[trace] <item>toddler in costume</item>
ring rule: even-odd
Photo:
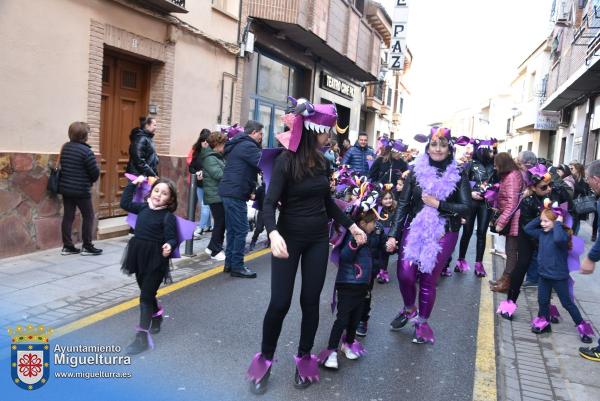
[[[582,342],[587,343],[592,343],[593,329],[589,322],[584,321],[570,294],[570,280],[568,263],[569,253],[573,248],[573,231],[562,222],[567,213],[556,204],[550,206],[550,199],[545,199],[541,215],[527,224],[524,229],[527,234],[539,241],[538,254],[537,258],[540,278],[538,286],[538,293],[539,313],[532,323],[532,332],[539,334],[551,331],[550,316],[550,297],[553,288],[556,292],[563,307],[568,311],[576,326]]]
[[[391,228],[392,220],[391,216],[395,214],[397,203],[392,190],[393,186],[390,184],[385,184],[381,194],[381,210],[380,215],[388,217],[381,221],[386,235]],[[385,251],[385,246],[382,247],[380,262],[377,278],[378,283],[384,284],[389,282],[388,265],[390,255],[391,254]]]
[[[377,193],[373,192],[365,201],[359,201],[359,210],[354,219],[356,223],[369,237],[368,243],[361,246],[357,245],[350,232],[346,233],[339,249],[339,269],[336,277],[335,290],[337,297],[337,315],[330,334],[328,347],[319,354],[318,362],[331,369],[338,369],[338,347],[342,339],[342,344],[339,349],[349,360],[356,360],[366,352],[362,345],[356,339],[356,333],[363,311],[365,300],[368,293],[372,274],[372,257],[369,243],[376,228],[378,216],[375,210]],[[341,336],[345,330],[345,336]]]
[[[126,349],[128,355],[136,355],[154,346],[150,334],[159,333],[163,317],[163,309],[158,305],[156,297],[157,291],[161,283],[169,279],[170,259],[171,254],[178,244],[177,235],[177,221],[174,213],[177,207],[177,193],[174,185],[170,180],[158,179],[153,183],[147,201],[143,203],[133,201],[136,186],[147,179],[143,176],[139,176],[130,183],[123,192],[120,205],[122,209],[137,215],[135,234],[128,243],[121,270],[128,275],[135,274],[136,280],[140,289],[140,318],[135,339]]]

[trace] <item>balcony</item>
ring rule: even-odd
[[[248,16],[266,25],[273,34],[295,44],[309,51],[315,57],[327,61],[330,66],[343,73],[354,80],[364,82],[376,81],[379,70],[380,49],[382,41],[380,37],[370,26],[366,17],[361,14],[348,2],[344,0],[317,1],[305,2],[298,0],[247,0]]]
[[[188,10],[185,9],[185,0],[146,0],[145,3],[152,8],[164,13],[188,13]]]
[[[378,112],[382,110],[381,109],[383,104],[383,86],[380,84],[367,85],[366,90],[365,106],[368,110]]]

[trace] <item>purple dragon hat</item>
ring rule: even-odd
[[[288,101],[290,102],[292,112],[287,114],[282,117],[283,123],[291,129],[276,135],[280,143],[287,149],[293,152],[296,152],[301,139],[303,127],[314,132],[319,133],[329,132],[330,129],[336,126],[337,120],[337,111],[334,104],[312,104],[306,99],[302,98],[298,99],[288,96]]]
[[[229,127],[223,128],[221,128],[221,132],[226,133],[228,137],[229,140],[233,138],[244,131],[244,128],[240,126],[237,123]]]
[[[481,149],[487,149],[492,150],[496,147],[498,142],[496,138],[492,138],[485,140],[478,139],[472,138],[470,141],[474,148],[474,150]]]
[[[455,145],[464,146],[470,143],[470,139],[465,136],[461,136],[457,138],[452,137],[451,129],[444,127],[439,127],[435,126],[431,128],[429,135],[418,134],[414,138],[416,141],[429,144],[433,140],[440,138],[446,138],[449,143],[452,149]]]
[[[390,139],[387,135],[383,135],[385,136],[380,137],[378,141],[379,148],[390,148],[394,152],[402,153],[408,151],[408,145],[403,143],[402,139]]]

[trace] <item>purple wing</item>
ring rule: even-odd
[[[263,174],[263,179],[265,182],[265,192],[267,192],[270,181],[275,159],[285,148],[268,148],[262,150],[261,158],[259,162],[258,167],[262,170]]]
[[[568,257],[568,267],[570,272],[578,271],[580,267],[580,256],[584,253],[585,247],[584,240],[576,236],[572,236],[572,248],[569,252]]]

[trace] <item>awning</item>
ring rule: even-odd
[[[368,71],[364,70],[353,61],[344,55],[339,53],[327,44],[322,38],[298,25],[284,22],[255,18],[265,24],[282,34],[289,40],[294,42],[310,50],[312,54],[319,57],[330,65],[354,80],[364,82],[377,81],[377,77],[373,75]]]
[[[596,58],[589,66],[583,65],[549,97],[546,100],[541,106],[541,110],[554,111],[559,111],[568,106],[580,98],[586,95],[600,90],[600,58]]]

